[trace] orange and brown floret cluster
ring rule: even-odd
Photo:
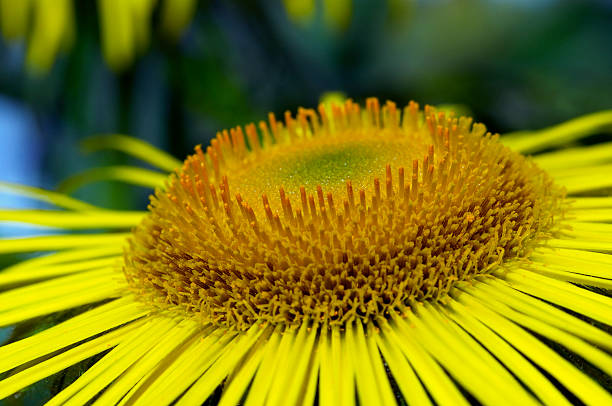
[[[564,191],[528,159],[500,144],[483,126],[470,120],[411,103],[402,111],[389,101],[381,108],[377,99],[369,99],[365,111],[350,100],[338,107],[300,110],[295,118],[287,112],[283,124],[270,114],[269,121],[221,132],[204,153],[200,147],[151,199],[150,213],[134,231],[125,253],[124,272],[131,288],[145,301],[191,314],[205,322],[243,330],[260,321],[292,327],[308,322],[342,326],[353,320],[373,321],[416,301],[441,300],[457,281],[468,281],[501,266],[508,261],[526,258],[532,248],[552,233],[564,210]]]

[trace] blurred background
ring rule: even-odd
[[[159,0],[0,0],[0,180],[52,188],[69,176],[93,167],[128,164],[132,161],[115,151],[84,154],[78,143],[86,137],[98,134],[124,133],[147,141],[182,159],[197,143],[207,144],[217,130],[264,118],[268,111],[278,113],[316,105],[324,92],[339,91],[359,101],[373,95],[403,104],[413,99],[423,104],[458,104],[496,133],[540,128],[586,113],[612,107],[612,0],[267,0],[233,1]],[[74,195],[113,208],[145,208],[148,191],[115,183],[97,183],[74,190]],[[24,204],[2,194],[3,206]]]

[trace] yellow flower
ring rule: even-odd
[[[612,111],[596,113],[545,130],[512,134],[499,139],[469,119],[411,103],[404,109],[369,98],[365,109],[347,99],[343,105],[286,113],[283,123],[270,114],[269,121],[221,132],[204,151],[200,146],[183,164],[140,141],[120,136],[92,138],[89,148],[116,148],[173,174],[128,167],[100,169],[72,180],[73,186],[88,180],[115,179],[156,188],[147,212],[109,211],[55,192],[4,184],[9,190],[43,199],[66,210],[1,210],[0,220],[38,224],[70,230],[113,230],[0,240],[0,253],[52,252],[11,266],[0,273],[0,327],[89,304],[94,307],[27,338],[0,347],[0,400],[89,357],[109,351],[73,383],[53,397],[48,404],[156,404],[200,405],[221,386],[219,404],[312,405],[396,404],[401,396],[409,404],[468,404],[467,393],[483,404],[569,404],[575,397],[586,404],[612,404],[612,394],[547,344],[556,343],[575,358],[612,376],[612,336],[601,327],[612,324],[612,300],[598,289],[612,289],[612,196],[612,141],[585,147],[562,147],[612,124]]]
[[[22,40],[27,38],[28,48],[26,57],[29,68],[35,72],[47,72],[52,66],[60,51],[69,49],[72,45],[75,35],[74,7],[73,0],[0,0],[0,26],[3,36],[10,40]],[[109,66],[116,70],[122,70],[131,65],[135,57],[148,48],[152,13],[157,2],[153,0],[98,0],[102,46],[105,59]],[[194,13],[197,4],[196,0],[165,0],[160,7],[161,28],[168,37],[176,39],[189,23]]]

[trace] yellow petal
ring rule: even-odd
[[[130,228],[140,223],[146,212],[135,211],[131,212],[127,211],[91,211],[71,212],[48,210],[0,210],[0,222],[5,221],[34,224],[44,226],[71,229],[87,229],[110,228],[117,229],[126,228]]]
[[[166,172],[170,172],[182,166],[182,162],[163,151],[144,141],[136,138],[118,134],[100,135],[87,138],[82,143],[83,148],[89,152],[101,150],[112,149],[117,150],[148,163]]]
[[[58,187],[58,191],[65,193],[70,193],[79,188],[88,184],[101,181],[107,181],[112,180],[149,188],[162,187],[167,178],[165,174],[145,169],[128,166],[108,166],[110,167],[93,168],[72,176],[64,180]]]

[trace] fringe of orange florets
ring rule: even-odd
[[[368,99],[365,112],[349,99],[343,106],[332,106],[331,114],[321,105],[317,112],[301,108],[294,119],[288,112],[282,124],[271,113],[268,123],[260,122],[258,133],[254,124],[219,133],[204,153],[199,146],[163,191],[157,191],[151,203],[151,213],[135,231],[126,255],[125,274],[138,295],[166,306],[176,306],[207,321],[243,330],[257,321],[297,325],[306,320],[339,325],[356,318],[370,321],[415,300],[436,300],[444,296],[455,283],[488,272],[508,259],[522,257],[553,226],[562,193],[544,173],[524,158],[506,149],[480,124],[473,125],[470,118],[454,118],[427,106],[423,113],[413,101],[401,113],[391,101],[380,107],[377,99]],[[376,177],[369,188],[356,191],[349,179],[344,196],[324,191],[320,185],[312,195],[303,186],[299,188],[299,201],[292,201],[283,185],[278,185],[280,209],[275,211],[268,195],[261,196],[261,204],[245,200],[237,182],[230,187],[227,173],[238,167],[265,161],[269,150],[282,151],[283,145],[317,142],[318,138],[348,136],[357,132],[374,137],[413,137],[424,154],[407,168],[397,167],[397,179],[390,165],[386,165],[383,179]]]
[[[416,131],[419,127],[422,113],[417,102],[410,102],[401,115],[395,103],[389,101],[381,108],[377,98],[368,98],[366,104],[366,114],[362,114],[361,106],[349,99],[341,106],[333,105],[328,109],[323,105],[319,106],[317,110],[300,108],[295,118],[289,110],[284,113],[284,121],[278,121],[273,113],[269,113],[267,121],[260,121],[258,125],[251,123],[243,127],[239,126],[232,129],[218,132],[206,149],[206,158],[202,161],[205,165],[207,172],[214,175],[217,181],[221,180],[223,169],[246,159],[252,159],[259,156],[264,148],[274,145],[291,143],[322,135],[331,136],[338,132],[346,131],[357,128],[364,129],[368,128],[397,130],[401,128],[410,131]],[[428,117],[431,110],[430,106],[426,106],[425,113]],[[462,125],[470,126],[471,118]]]

